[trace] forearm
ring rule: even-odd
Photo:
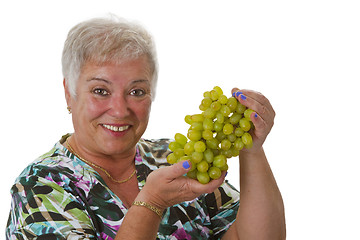
[[[149,174],[146,180],[146,184],[136,197],[135,201],[142,201],[152,205],[163,212],[166,208],[185,201],[189,201],[194,199],[202,194],[214,192],[223,182],[225,177],[225,172],[219,179],[213,180],[207,184],[202,184],[195,180],[183,176],[190,170],[190,166],[189,162],[182,161],[171,166],[163,167],[156,170]],[[157,233],[161,219],[156,213],[143,206],[133,206],[128,209],[129,210],[125,217],[116,237],[116,239],[125,239],[129,240],[136,239],[156,239]]]
[[[157,234],[159,226],[161,219],[156,213],[149,209],[143,206],[139,206],[133,205],[129,209],[126,215],[116,236],[115,240],[126,239],[131,240],[144,239],[145,235],[147,239],[156,239]],[[152,204],[146,197],[145,195],[140,192],[135,200],[136,201],[142,201],[147,203]]]
[[[277,239],[285,239],[285,222],[283,201],[279,190],[263,150],[262,149],[255,153],[242,152],[239,157],[240,159],[240,205],[235,223],[233,224],[231,232],[239,239]]]

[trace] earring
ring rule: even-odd
[[[73,113],[71,111],[71,107],[68,106],[67,109],[69,114]]]

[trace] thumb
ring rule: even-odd
[[[187,160],[185,160],[172,165],[168,167],[167,172],[166,170],[166,175],[173,179],[184,175],[189,171],[191,170],[191,162]]]

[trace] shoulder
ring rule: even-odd
[[[29,164],[16,179],[14,186],[20,185],[27,186],[30,188],[36,185],[46,185],[58,190],[74,192],[74,188],[80,188],[86,191],[90,190],[93,183],[89,179],[94,179],[91,175],[91,169],[82,163],[71,158],[70,154],[60,142],[57,142],[50,151],[42,155]],[[15,191],[13,187],[11,191]]]

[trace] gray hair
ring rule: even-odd
[[[109,18],[95,18],[79,23],[70,30],[64,45],[62,56],[62,71],[69,91],[72,97],[76,97],[76,84],[82,68],[86,62],[91,61],[97,64],[102,64],[107,62],[120,63],[129,60],[133,60],[143,56],[147,57],[152,75],[151,83],[152,95],[152,99],[154,99],[158,72],[158,66],[155,45],[152,37],[146,29],[139,24],[117,17],[113,16]]]

